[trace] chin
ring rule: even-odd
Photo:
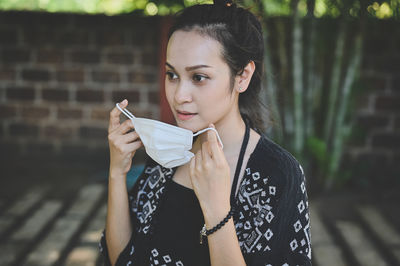
[[[193,124],[186,121],[181,121],[177,119],[176,118],[176,123],[178,127],[183,128],[189,130],[193,131],[191,132],[196,132],[196,128],[198,127],[194,126],[193,125]]]
[[[203,123],[194,121],[184,121],[177,119],[176,120],[177,126],[181,128],[187,129],[193,132],[194,133],[198,131],[208,127],[209,124],[208,124],[204,122]]]

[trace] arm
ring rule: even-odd
[[[110,174],[109,178],[109,182],[108,203],[107,207],[106,230],[106,240],[108,249],[108,253],[112,264],[114,266],[119,255],[128,243],[132,234],[131,221],[129,213],[129,208],[127,191],[125,178],[119,177],[114,177]]]
[[[211,265],[246,265],[239,244],[237,237],[236,230],[232,218],[230,218],[227,223],[218,230],[212,234],[208,236],[208,241],[210,256]],[[229,206],[219,215],[212,215],[208,219],[205,215],[205,219],[207,230],[218,224],[226,215],[229,211]]]
[[[217,141],[216,134],[212,131],[208,131],[207,141],[203,142],[201,148],[192,159],[190,163],[190,176],[193,187],[202,209],[207,229],[211,229],[223,220],[230,210],[230,194],[231,188],[230,169],[223,152]],[[238,241],[232,217],[228,222],[215,232],[208,236],[208,240],[210,255],[210,261],[213,266],[227,265],[231,266],[238,265],[246,265]]]
[[[108,139],[110,151],[110,161],[108,201],[106,224],[106,233],[105,235],[109,258],[112,265],[116,263],[118,257],[128,243],[132,234],[131,221],[129,210],[129,202],[126,184],[126,177],[127,173],[131,167],[133,157],[137,149],[143,146],[136,131],[130,132],[134,127],[131,121],[127,120],[120,124],[119,116],[121,112],[116,106],[111,112],[108,133]],[[125,100],[119,104],[123,108],[127,107],[128,101]]]

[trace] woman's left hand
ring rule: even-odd
[[[230,209],[230,195],[231,191],[230,168],[227,162],[221,146],[218,142],[216,133],[210,129],[207,133],[207,141],[203,141],[201,148],[190,161],[190,176],[193,188],[201,206],[206,223],[210,227],[215,226],[220,220],[226,216]],[[210,126],[215,128],[213,125]]]

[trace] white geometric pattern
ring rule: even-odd
[[[164,255],[166,256],[163,256],[164,261],[167,263],[171,262],[171,259],[169,255]]]
[[[290,246],[293,252],[298,246],[298,244],[296,239],[295,239],[291,241]]]
[[[270,240],[273,235],[273,233],[268,227],[268,229],[264,235],[267,240]]]
[[[306,189],[305,186],[304,181],[303,183],[302,181],[301,186],[302,193],[304,193]]]
[[[272,183],[273,177],[263,177],[260,171],[252,173],[249,167],[245,172],[248,179],[243,182],[238,194],[238,200],[244,208],[240,213],[238,221],[235,221],[235,225],[242,252],[247,253],[253,253],[261,250],[266,251],[272,251],[267,244],[272,238],[274,234],[271,228],[266,227],[273,222],[275,215],[276,196],[279,196],[278,191],[279,187]],[[304,196],[297,203],[296,210],[299,215],[292,225],[294,237],[289,244],[291,251],[296,251],[301,253],[311,253],[311,244],[309,235],[309,231],[305,230],[309,223],[308,204],[304,180],[304,174],[300,165],[302,175],[299,190]],[[251,222],[244,218],[249,216],[255,217]],[[262,183],[258,182],[259,179],[264,181]],[[260,238],[260,232],[264,237]],[[301,242],[301,248],[298,246]],[[266,223],[261,222],[266,221]]]
[[[271,195],[275,195],[276,193],[276,187],[274,186],[270,186],[269,188],[269,192]]]
[[[302,199],[298,205],[298,211],[299,209],[300,215],[304,210],[305,208],[303,200]]]
[[[259,172],[256,172],[252,174],[252,176],[254,180],[258,180],[260,177],[260,176]]]
[[[274,214],[271,212],[269,212],[266,217],[266,221],[267,219],[268,223],[271,223],[272,219],[274,218]]]
[[[266,253],[265,258],[271,257],[274,247],[274,226],[280,222],[278,207],[281,195],[285,190],[285,184],[281,184],[282,176],[275,176],[266,166],[251,165],[250,167],[246,167],[238,191],[236,201],[238,208],[234,218],[234,223],[241,250],[244,255],[259,254]],[[164,191],[168,179],[172,179],[173,170],[156,165],[145,167],[144,177],[139,179],[136,193],[128,196],[131,210],[136,216],[138,223],[136,229],[138,233],[146,235],[150,231],[153,215],[159,205],[159,201]],[[293,192],[303,196],[297,198],[292,212],[295,216],[294,220],[289,221],[290,243],[285,243],[289,251],[306,255],[311,262],[311,244],[310,225],[307,194],[306,189],[304,171],[300,164],[297,164],[297,175],[289,178],[299,178],[299,187]],[[182,258],[177,258],[170,252],[166,252],[162,249],[152,247],[150,254],[150,265],[173,265],[184,266]],[[136,265],[135,258],[136,253],[135,246],[131,243],[131,247],[128,251],[130,260],[126,260],[124,264]],[[100,241],[99,248],[101,252],[105,250]],[[282,263],[278,265],[292,265],[292,263]],[[266,260],[263,265],[276,265],[268,264]],[[103,233],[102,240],[105,237]]]
[[[297,233],[302,227],[300,220],[297,220],[295,224],[294,225],[295,232]]]
[[[155,247],[153,250],[152,248],[150,259],[150,265],[171,265],[171,263],[175,263],[173,264],[178,265],[184,266],[184,265],[181,260],[175,261],[177,260],[172,259],[172,256],[168,254],[164,255],[161,255],[159,249],[158,251]]]

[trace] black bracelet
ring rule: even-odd
[[[209,230],[206,229],[206,225],[204,223],[204,225],[200,232],[200,244],[204,243],[203,242],[203,237],[207,237],[209,235],[213,233],[219,229],[228,222],[228,220],[232,217],[234,213],[234,208],[233,210],[232,206],[229,212],[225,218],[218,224],[216,226]]]

